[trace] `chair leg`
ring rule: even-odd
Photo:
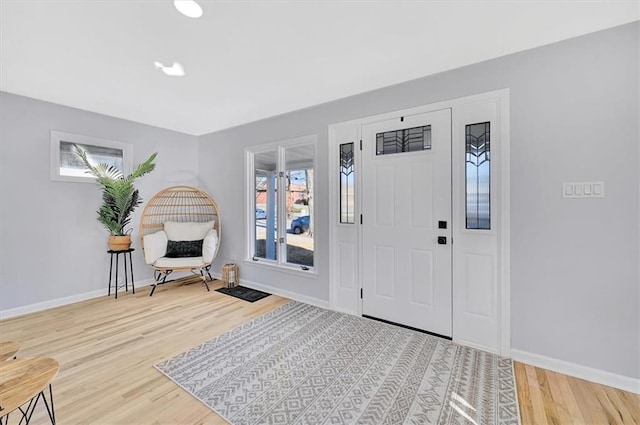
[[[170,273],[171,274],[173,270],[159,271],[161,270],[155,270],[154,273],[154,277],[155,283],[151,285],[152,289],[149,296],[152,297],[158,285],[165,284],[166,280]]]
[[[210,291],[210,290],[205,274],[204,270],[200,270],[201,277],[206,288],[209,293]]]
[[[211,265],[208,266],[204,268],[206,269],[204,269],[208,276],[210,281],[216,280],[211,276],[210,271]]]

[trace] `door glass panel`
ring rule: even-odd
[[[354,224],[355,193],[354,190],[354,142],[340,144],[340,223],[345,224]]]
[[[479,229],[486,230],[490,229],[490,122],[483,122],[474,124],[466,125],[465,129],[466,141],[466,164],[465,168],[466,176],[466,229]]]
[[[383,155],[407,152],[420,151],[431,149],[431,125],[416,127],[405,129],[388,131],[376,134],[376,155]]]
[[[286,262],[306,267],[314,267],[314,224],[313,205],[314,173],[313,163],[314,157],[314,149],[313,144],[299,146],[285,149],[286,205],[287,210],[286,255]]]
[[[277,151],[273,150],[254,154],[255,198],[255,224],[254,257],[273,260],[277,260],[277,240],[278,236],[277,225]]]

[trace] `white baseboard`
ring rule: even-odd
[[[288,298],[297,301],[316,306],[322,308],[329,309],[329,303],[330,302],[313,297],[311,297],[300,294],[275,287],[243,279],[240,279],[240,285],[253,289]],[[221,274],[213,271],[210,273],[218,279],[222,280]]]
[[[83,293],[41,302],[4,310],[0,311],[0,320],[16,317],[49,309],[79,302],[107,295],[109,290],[105,288],[97,290]],[[134,283],[136,287],[142,287],[147,286],[154,282],[153,278]]]
[[[352,310],[336,307],[331,306],[329,302],[329,304],[328,309],[341,313],[350,315],[352,316],[361,317],[363,316],[359,315],[356,311],[355,314]]]
[[[452,339],[454,343],[462,345],[476,349],[482,351],[489,353],[498,355],[504,357],[510,357],[509,353],[503,354],[497,352],[496,347],[483,346],[483,345],[461,339],[457,339],[454,335],[453,339]]]
[[[519,350],[511,349],[511,355],[513,360],[554,371],[600,384],[620,389],[638,394],[640,394],[640,379],[633,378],[598,369],[593,368],[548,357]]]

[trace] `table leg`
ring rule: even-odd
[[[43,392],[41,392],[31,399],[28,404],[26,409],[23,411],[21,407],[19,409],[22,414],[22,417],[18,425],[22,425],[23,421],[25,421],[25,425],[28,425],[34,412],[40,397],[43,396]]]
[[[116,253],[116,264],[115,283],[115,299],[119,298],[118,297],[118,285],[119,265],[119,254],[121,253]]]
[[[129,254],[129,262],[131,274],[132,290],[134,295],[135,293],[134,277],[133,270],[132,259],[132,255],[130,251]]]
[[[111,288],[112,275],[113,263],[113,254],[110,254],[110,270],[109,274],[108,291],[108,296],[110,296]]]
[[[50,383],[49,386],[49,393],[50,403],[51,407],[47,401],[45,394],[44,396],[44,391],[41,393],[43,397],[44,402],[52,425],[56,425],[53,397],[52,389],[52,385]]]
[[[126,251],[123,255],[124,266],[125,284],[125,289],[127,293],[128,291],[128,280],[127,261],[127,255]]]
[[[52,386],[53,385],[49,384],[49,403],[45,394],[45,390],[42,391],[36,396],[31,399],[25,410],[19,409],[23,416],[20,421],[18,425],[22,425],[23,421],[28,425],[30,422],[37,405],[40,398],[42,398],[46,408],[52,425],[56,425],[55,413],[54,408]],[[4,425],[8,425],[8,414],[6,421]]]

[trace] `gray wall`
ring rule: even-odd
[[[328,225],[327,128],[328,124],[503,88],[511,88],[511,234],[512,348],[637,378],[640,377],[639,254],[638,49],[640,24],[636,23],[519,53],[200,137],[200,178],[221,205],[225,239],[216,266],[228,261],[231,254],[243,255],[244,221],[243,149],[247,146],[309,134],[318,134],[319,152],[316,175],[316,249],[319,274],[316,280],[257,268],[243,262],[241,270],[242,278],[328,301]],[[606,183],[606,198],[598,200],[560,199],[562,181],[601,181]]]
[[[502,88],[511,88],[511,208],[512,348],[518,349],[636,378],[640,377],[639,208],[639,23],[624,26],[367,93],[198,138],[127,121],[0,92],[0,311],[105,288],[108,270],[107,233],[95,219],[100,194],[93,184],[54,182],[49,179],[49,133],[50,129],[133,143],[136,165],[158,150],[157,170],[137,183],[145,200],[165,186],[183,183],[205,187],[221,205],[223,242],[216,269],[234,254],[241,257],[244,247],[244,147],[309,134],[317,134],[319,143],[316,177],[316,240],[318,277],[311,279],[241,264],[242,278],[328,301],[328,239],[327,126],[332,123]],[[560,189],[562,181],[606,181],[606,197],[601,200],[561,200]],[[139,252],[133,265],[139,282],[152,277]],[[138,248],[137,240],[138,211],[134,217],[134,247]]]
[[[107,288],[109,257],[106,252],[108,233],[96,219],[96,211],[100,203],[101,194],[95,184],[50,181],[50,130],[54,129],[77,134],[130,143],[134,144],[134,167],[154,152],[159,152],[156,171],[140,179],[137,184],[142,197],[147,200],[161,188],[178,183],[197,184],[198,163],[197,159],[198,145],[196,137],[2,92],[0,100],[0,311]],[[144,264],[141,253],[137,251],[134,256],[135,277],[139,281],[152,278],[151,269]],[[137,238],[140,208],[132,219],[134,247],[139,250]]]

